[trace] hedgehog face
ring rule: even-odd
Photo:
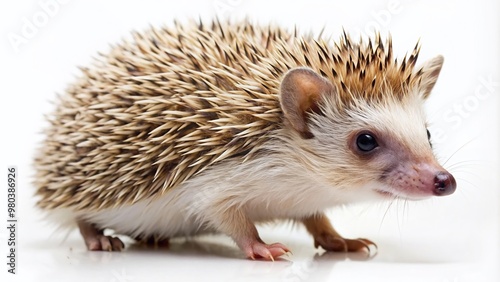
[[[380,196],[394,196],[416,200],[429,197],[434,195],[439,196],[448,195],[454,192],[456,185],[454,178],[435,159],[427,132],[425,118],[422,107],[423,100],[418,94],[401,101],[393,101],[378,105],[361,105],[355,110],[351,110],[349,122],[344,125],[351,129],[345,136],[336,140],[341,149],[342,141],[346,149],[344,155],[346,162],[340,170],[347,168],[346,172],[360,181],[354,186],[366,192],[375,192]]]
[[[315,174],[330,186],[349,191],[355,198],[396,197],[418,200],[432,196],[449,195],[455,191],[456,183],[452,175],[445,170],[435,159],[430,143],[423,108],[424,103],[436,81],[443,62],[442,57],[437,57],[424,65],[420,70],[421,78],[418,83],[397,90],[406,93],[394,93],[394,89],[384,88],[385,93],[374,95],[378,99],[370,99],[370,95],[351,93],[340,93],[334,84],[309,69],[301,68],[292,70],[284,77],[281,87],[280,99],[286,122],[290,128],[301,136],[300,147],[305,148],[301,154],[306,156],[308,165]]]

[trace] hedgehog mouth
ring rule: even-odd
[[[410,195],[405,194],[391,191],[387,189],[375,189],[375,192],[383,197],[383,198],[388,199],[405,199],[413,201],[417,201],[422,200],[429,198],[428,196],[424,196],[422,195],[418,196]]]
[[[386,198],[395,198],[399,196],[397,195],[392,192],[386,190],[376,189],[375,188],[375,192],[376,192],[380,195],[381,195]]]

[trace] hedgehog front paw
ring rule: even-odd
[[[287,247],[280,243],[275,243],[269,245],[259,241],[255,241],[250,244],[242,250],[246,253],[247,257],[252,259],[261,258],[268,260],[274,261],[274,259],[279,257],[291,251]]]
[[[372,248],[377,250],[377,245],[373,242],[367,239],[362,238],[354,239],[347,239],[337,236],[330,234],[322,234],[314,238],[314,244],[317,249],[320,246],[327,251],[336,252],[366,252],[370,255]]]

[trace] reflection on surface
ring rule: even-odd
[[[263,231],[262,237],[268,242],[272,243],[279,240],[291,248],[294,254],[286,256],[273,262],[247,259],[234,243],[227,236],[209,236],[171,240],[169,247],[157,248],[136,243],[131,240],[125,240],[127,247],[123,252],[88,252],[78,233],[73,234],[64,242],[37,238],[25,243],[22,258],[21,274],[26,278],[21,281],[94,281],[113,282],[158,281],[288,281],[410,281],[463,281],[453,279],[464,277],[479,278],[488,274],[489,266],[463,262],[464,256],[454,256],[462,251],[456,248],[446,248],[442,245],[438,249],[433,242],[414,240],[409,244],[401,240],[371,237],[379,244],[378,253],[372,257],[364,253],[330,253],[313,247],[312,238],[303,233],[277,230],[270,232]]]

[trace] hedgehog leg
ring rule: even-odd
[[[366,252],[370,254],[372,246],[376,251],[377,245],[370,240],[361,238],[357,239],[348,239],[344,238],[334,229],[326,215],[322,213],[309,217],[302,220],[307,230],[314,237],[314,244],[316,248],[320,246],[327,251],[338,252]]]
[[[94,225],[88,223],[81,220],[77,222],[81,234],[83,237],[87,247],[91,251],[120,251],[124,248],[124,244],[119,238],[111,236],[105,236],[102,230],[97,229]]]
[[[260,238],[257,230],[254,224],[240,211],[236,209],[228,209],[225,213],[223,217],[218,220],[219,225],[217,229],[221,232],[233,237],[232,238],[240,248],[245,253],[247,257],[252,259],[261,258],[268,260],[275,261],[273,260],[291,251],[288,248],[282,244],[278,243],[270,244],[265,244]]]

